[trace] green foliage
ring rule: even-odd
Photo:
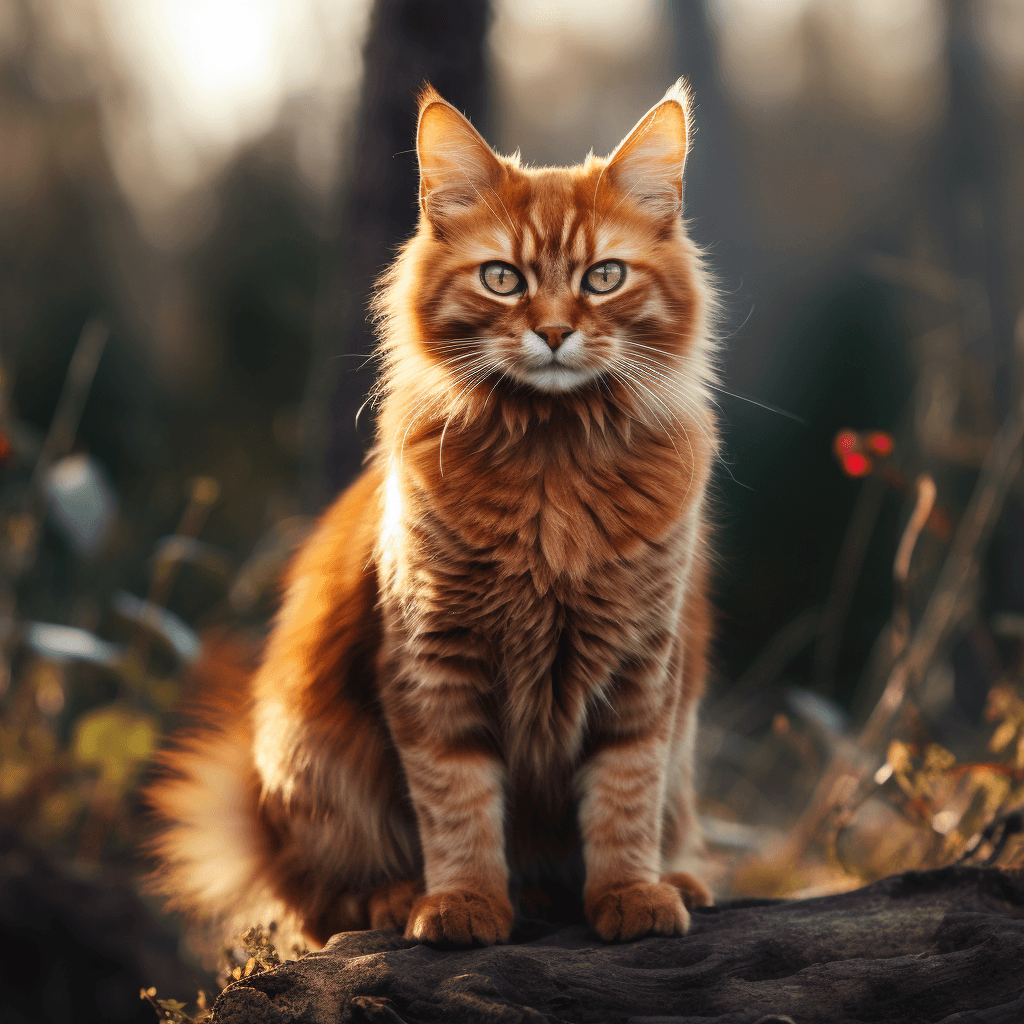
[[[120,793],[135,780],[139,767],[147,762],[153,754],[160,736],[160,725],[155,716],[113,704],[86,713],[75,723],[71,751],[81,765],[94,767],[99,783],[110,790]]]

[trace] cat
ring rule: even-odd
[[[328,510],[290,567],[282,606],[255,676],[221,673],[194,728],[176,737],[146,795],[160,822],[155,885],[173,905],[231,927],[275,919],[279,933],[320,945],[338,930],[389,928],[430,943],[489,944],[509,939],[516,893],[547,879],[577,878],[586,918],[605,941],[686,932],[691,908],[711,902],[705,885],[678,866],[700,859],[693,790],[696,707],[704,683],[710,629],[707,489],[718,442],[710,393],[715,377],[714,290],[682,218],[683,169],[692,133],[690,93],[680,81],[644,117],[611,155],[568,168],[529,168],[494,153],[467,119],[427,85],[418,99],[419,227],[382,280],[374,305],[382,344],[376,441],[362,473]]]

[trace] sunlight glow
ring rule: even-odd
[[[385,483],[385,504],[382,525],[382,545],[385,555],[389,552],[394,541],[398,536],[402,519],[403,503],[397,468],[392,468]]]
[[[221,139],[237,140],[266,118],[280,101],[286,40],[303,13],[303,5],[288,6],[273,0],[106,0],[105,5],[114,35],[149,101],[157,100],[156,114],[161,132],[176,129],[201,144],[214,144]],[[314,50],[311,63],[315,66],[318,56]]]
[[[360,53],[368,8],[367,0],[99,0],[106,30],[135,87],[116,119],[111,138],[119,179],[138,207],[159,202],[164,191],[181,191],[203,178],[241,144],[264,133],[284,116],[295,130],[300,162],[309,175],[327,178],[337,155],[337,126],[343,104],[356,92],[361,71]]]

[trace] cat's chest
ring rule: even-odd
[[[479,625],[493,645],[495,657],[504,675],[513,681],[552,673],[557,682],[579,673],[595,679],[642,648],[646,635],[670,618],[683,577],[686,559],[683,536],[675,536],[663,546],[644,545],[631,559],[610,559],[578,577],[544,575],[545,562],[539,569],[531,565],[517,575],[481,575],[471,588],[481,597],[479,607],[486,612]]]
[[[384,600],[409,652],[442,642],[475,667],[483,708],[489,709],[510,765],[550,766],[552,756],[576,761],[585,736],[594,732],[592,716],[609,707],[621,727],[623,710],[616,706],[616,688],[626,684],[624,666],[638,664],[675,629],[697,507],[694,503],[674,516],[648,493],[626,494],[621,487],[606,519],[596,513],[603,496],[585,488],[581,495],[543,478],[524,488],[496,486],[484,493],[467,486],[457,510],[418,505],[418,514],[407,522],[394,571],[384,573]],[[656,536],[642,525],[645,516],[658,521]]]
[[[604,731],[599,719],[612,715],[614,728],[629,727],[629,712],[619,706],[619,689],[628,682],[628,666],[644,659],[655,637],[675,630],[673,611],[680,580],[667,564],[649,566],[638,577],[621,565],[606,566],[603,576],[558,583],[541,593],[530,576],[507,580],[495,615],[479,625],[488,638],[493,658],[489,683],[495,733],[503,737],[504,751],[510,766],[544,772],[557,762],[575,763],[581,755],[585,737]]]
[[[670,539],[685,515],[688,479],[680,481],[677,466],[660,476],[635,460],[625,466],[582,468],[565,459],[550,459],[526,472],[520,467],[493,474],[474,473],[452,480],[434,492],[426,504],[427,515],[437,524],[437,544],[450,547],[453,540],[473,558],[485,558],[503,577],[528,574],[541,589],[605,576],[620,566],[627,567]]]
[[[486,646],[500,702],[542,710],[548,699],[568,709],[570,704],[590,702],[596,691],[610,682],[620,666],[643,654],[654,634],[674,628],[678,598],[685,581],[686,539],[682,530],[662,546],[645,545],[630,559],[608,559],[581,576],[552,575],[547,561],[519,566],[492,562],[468,565],[458,588],[457,607],[450,610],[451,618],[474,632]]]
[[[659,466],[656,459],[634,458],[613,463],[583,464],[557,450],[555,455],[492,466],[459,463],[443,478],[427,488],[422,477],[411,482],[415,500],[398,502],[404,525],[385,565],[394,564],[391,590],[409,614],[466,628],[488,643],[498,660],[557,661],[557,655],[593,636],[615,637],[618,647],[626,646],[640,619],[646,619],[663,603],[687,558],[700,492],[689,475],[680,480],[680,465]],[[517,649],[528,638],[528,652]],[[386,528],[391,508],[385,507]]]

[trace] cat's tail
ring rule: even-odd
[[[272,857],[272,838],[260,816],[260,785],[252,755],[250,672],[242,645],[223,638],[204,644],[204,654],[193,670],[194,697],[190,707],[196,724],[181,730],[158,756],[156,772],[142,793],[156,821],[156,832],[148,845],[157,865],[147,881],[148,890],[165,898],[168,908],[182,912],[195,924],[205,926],[211,939],[230,936],[256,924],[276,925],[276,941],[292,939],[300,930],[269,884],[268,865]]]

